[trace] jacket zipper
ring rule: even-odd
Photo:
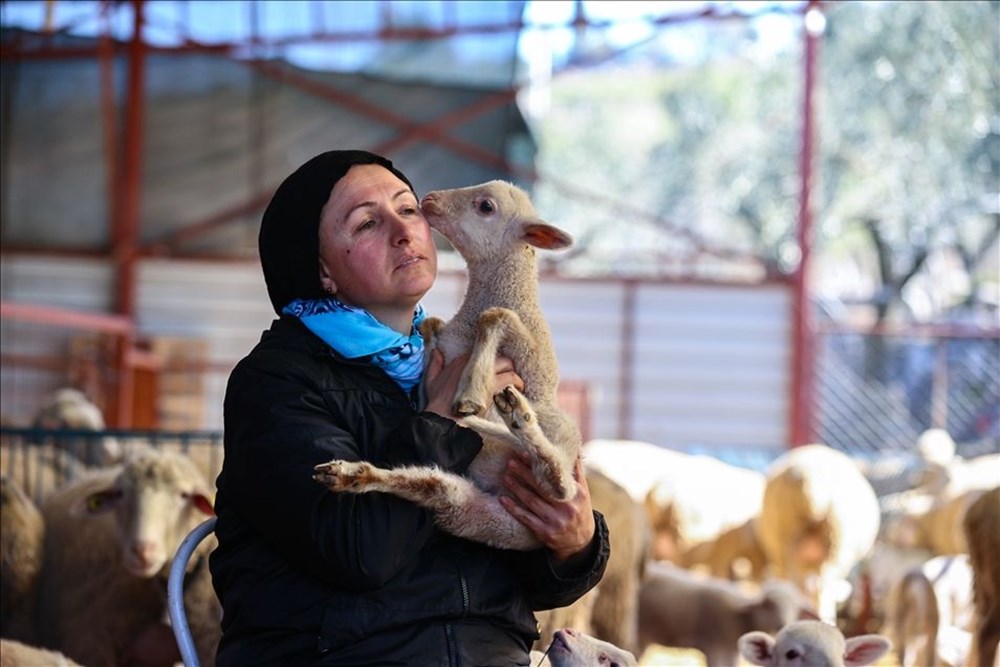
[[[461,667],[461,661],[454,633],[453,627],[451,623],[445,623],[446,642],[450,667]],[[467,581],[463,573],[459,572],[459,580],[462,599],[462,616],[467,616],[470,606],[470,599]]]

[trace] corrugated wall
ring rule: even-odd
[[[564,380],[585,381],[589,387],[592,421],[588,428],[593,437],[638,439],[668,446],[782,446],[786,443],[789,403],[790,346],[790,292],[781,285],[737,286],[546,278],[541,283],[541,300],[552,330]],[[204,378],[204,429],[222,428],[221,406],[228,369],[252,346],[273,317],[258,265],[144,260],[140,264],[137,300],[139,334],[148,337],[192,338],[207,341],[208,371]],[[0,299],[107,313],[113,272],[105,262],[48,258],[7,258],[0,273]],[[424,303],[429,313],[447,318],[456,311],[464,290],[464,275],[444,272]],[[4,415],[18,412],[13,407],[32,404],[31,396],[45,382],[27,382],[12,369],[4,367],[1,380]],[[39,335],[24,336],[9,322],[3,322],[3,354],[38,348]]]

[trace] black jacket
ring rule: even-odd
[[[522,552],[497,550],[448,535],[436,528],[431,514],[402,499],[379,493],[360,494],[332,493],[311,480],[314,465],[336,458],[370,461],[378,465],[433,464],[461,474],[481,447],[480,436],[432,413],[418,412],[412,401],[384,372],[367,362],[342,359],[293,318],[277,320],[252,352],[238,364],[230,376],[224,407],[225,456],[216,499],[218,545],[210,560],[215,589],[223,605],[223,635],[218,654],[218,667],[246,667],[258,665],[446,665],[450,666],[527,665],[530,645],[538,636],[533,611],[569,604],[593,587],[603,575],[609,552],[607,525],[597,512],[597,533],[586,565],[576,572],[555,572],[545,550]]]

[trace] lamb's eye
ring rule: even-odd
[[[477,207],[480,213],[488,214],[493,213],[496,209],[495,205],[490,199],[485,199],[478,202]]]
[[[791,649],[786,651],[785,658],[788,660],[793,660],[799,657],[800,655],[799,651],[795,649]]]

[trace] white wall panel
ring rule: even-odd
[[[790,291],[780,286],[746,287],[541,278],[540,299],[551,329],[563,380],[587,383],[591,405],[590,433],[597,438],[630,438],[670,446],[783,446],[786,437],[790,367]],[[228,370],[254,345],[274,317],[257,263],[220,264],[158,260],[140,261],[137,290],[137,322],[140,335],[197,338],[208,342],[209,360],[215,370],[205,376],[205,429],[222,428],[222,402]],[[113,292],[113,272],[107,262],[56,258],[5,258],[0,273],[2,299],[109,313]],[[466,288],[462,272],[443,271],[423,303],[429,314],[447,319],[457,310]],[[2,388],[33,392],[47,383],[36,371],[22,371],[17,379],[5,367]],[[54,344],[49,336],[14,336],[13,346],[34,352]],[[627,313],[629,290],[634,290],[633,311]],[[623,354],[631,353],[631,365],[623,367]],[[5,333],[20,323],[3,322]],[[4,340],[4,354],[12,352],[11,342]]]

